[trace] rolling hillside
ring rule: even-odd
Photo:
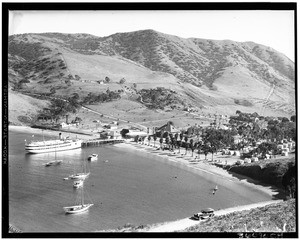
[[[207,112],[233,114],[237,109],[247,112],[256,112],[266,115],[289,116],[295,114],[295,76],[294,63],[282,54],[269,47],[251,42],[236,42],[228,40],[220,41],[191,38],[187,39],[165,34],[151,30],[144,30],[127,33],[117,33],[107,37],[99,37],[87,34],[73,34],[51,33],[14,35],[9,37],[9,54],[8,58],[9,70],[9,85],[13,91],[28,91],[38,93],[49,93],[53,95],[68,96],[76,92],[82,98],[91,93],[99,93],[109,89],[113,91],[123,91],[122,98],[137,101],[136,90],[162,87],[174,91],[177,98],[182,99],[183,107],[190,106]],[[122,78],[125,82],[120,84]],[[108,78],[110,82],[104,82]]]

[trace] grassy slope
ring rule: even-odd
[[[250,232],[256,231],[257,232],[281,232],[285,223],[286,232],[292,232],[296,231],[296,205],[295,198],[281,203],[268,205],[267,206],[245,211],[231,213],[222,216],[218,216],[211,219],[198,225],[185,230],[183,231],[194,232],[245,232],[246,230]]]
[[[8,108],[9,121],[15,125],[22,125],[21,121],[20,120],[20,116],[23,116],[29,120],[36,115],[39,110],[45,107],[49,104],[48,101],[37,99],[21,94],[16,93],[12,91],[9,91],[8,100],[9,105]]]

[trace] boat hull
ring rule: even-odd
[[[74,174],[69,176],[70,179],[79,180],[83,180],[88,177],[90,173],[77,173],[79,174]]]
[[[85,204],[81,205],[77,205],[75,206],[65,207],[63,208],[66,214],[74,214],[83,212],[87,211],[90,207],[94,205],[95,204]]]

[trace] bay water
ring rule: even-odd
[[[88,232],[103,230],[115,229],[129,223],[134,225],[149,224],[175,220],[188,217],[204,208],[210,207],[216,210],[236,206],[271,200],[272,197],[263,192],[229,179],[192,169],[180,164],[169,161],[165,158],[156,156],[150,153],[125,149],[110,145],[104,145],[100,147],[89,147],[75,150],[38,154],[27,154],[24,149],[24,139],[30,140],[32,134],[9,131],[9,138],[8,180],[9,192],[9,223],[26,232]],[[74,205],[81,191],[73,188],[73,181],[63,179],[76,172],[83,172],[83,164],[90,173],[89,178],[85,181],[84,194],[85,203],[95,203],[88,211],[80,214],[65,214],[62,207]],[[64,160],[60,165],[45,167],[44,163],[54,160]],[[86,160],[88,156],[93,153],[99,154],[98,161],[91,162]],[[212,189],[218,184],[218,192],[213,196]],[[33,138],[41,140],[42,136],[37,135]],[[44,137],[49,140],[52,137]]]

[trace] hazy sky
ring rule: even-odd
[[[240,42],[247,41],[251,41],[271,47],[287,56],[294,62],[294,11],[272,11],[274,10],[263,11],[259,10],[247,11],[240,10],[236,11],[202,11],[198,10],[192,11],[106,11],[16,11],[10,12],[9,25],[9,34],[52,32],[71,33],[86,33],[104,37],[119,32],[127,32],[148,29],[152,29],[163,33],[170,34],[185,38],[193,37],[206,39],[223,40],[227,39]]]

